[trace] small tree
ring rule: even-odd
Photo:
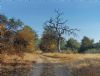
[[[42,50],[45,52],[55,52],[53,51],[57,50],[57,36],[54,31],[53,29],[47,27],[43,28],[46,30],[43,32],[43,35],[41,39],[40,48]]]
[[[96,49],[100,49],[100,39],[98,42],[93,44],[93,48]]]
[[[36,46],[35,47],[36,43],[35,45],[36,37],[35,32],[32,31],[29,26],[26,26],[22,29],[24,30],[19,31],[16,35],[16,37],[14,41],[14,45],[16,48],[17,49],[19,50],[17,51],[26,51],[27,49],[27,52],[32,51],[34,51]],[[26,37],[26,35],[27,35],[27,36]]]
[[[69,48],[74,51],[75,50],[77,50],[78,51],[80,47],[80,43],[76,40],[72,38],[71,38],[66,42],[66,46],[65,44],[66,48]]]
[[[55,10],[56,14],[57,15],[53,18],[50,18],[50,20],[46,21],[45,26],[54,30],[57,36],[57,44],[58,52],[62,52],[61,49],[61,40],[63,35],[65,34],[72,35],[76,35],[75,31],[77,31],[77,29],[73,29],[69,28],[70,27],[66,25],[67,20],[63,21],[64,20],[60,17],[64,14],[58,10]]]
[[[87,50],[92,48],[93,46],[93,40],[85,36],[84,37],[82,40],[80,50],[79,52],[83,52]]]

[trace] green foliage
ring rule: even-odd
[[[66,33],[70,35],[71,34],[73,34],[74,36],[75,32],[74,31],[78,29],[71,29],[67,26],[65,25],[66,21],[62,21],[60,16],[63,16],[61,15],[63,14],[58,11],[56,11],[57,15],[55,18],[50,18],[50,20],[45,23],[43,35],[42,35],[41,39],[38,39],[38,37],[36,33],[31,27],[27,26],[25,26],[23,22],[21,20],[13,18],[8,19],[5,15],[0,15],[0,53],[5,52],[13,52],[11,51],[20,52],[32,52],[36,50],[38,49],[36,48],[41,48],[38,50],[42,50],[44,52],[61,52],[63,51],[67,53],[79,53],[77,52],[84,53],[82,52],[87,53],[100,53],[100,41],[96,43],[93,43],[93,40],[85,36],[82,40],[80,44],[77,40],[73,39],[75,38],[70,38],[69,40],[65,42],[65,39],[63,37],[64,34]]]
[[[79,51],[74,49],[73,51],[71,48],[66,48],[68,49],[64,50],[64,53],[71,54],[79,53],[77,52]]]
[[[75,50],[79,50],[80,46],[80,43],[76,40],[72,38],[71,38],[66,42],[66,46],[65,44],[66,48],[68,48],[74,51]]]
[[[93,40],[92,40],[85,36],[82,40],[81,45],[81,47],[79,52],[83,52],[89,49],[93,48]]]
[[[0,23],[4,23],[2,24],[7,23],[7,17],[4,15],[0,14]]]
[[[98,49],[100,49],[100,41],[98,42],[93,44],[93,48]]]
[[[100,53],[100,47],[99,49],[93,48],[94,49],[89,49],[84,52],[86,53],[90,53],[95,54],[96,53]]]
[[[9,19],[5,18],[7,17],[3,15],[0,15],[0,22],[1,20],[0,25],[0,53],[5,52],[20,52],[25,51],[23,52],[27,51],[25,52],[34,51],[36,50],[36,45],[37,35],[35,31],[34,30],[33,31],[31,27],[27,26],[21,27],[23,26],[23,22],[21,20],[17,19],[17,20],[13,18]]]
[[[57,37],[53,29],[46,27],[45,26],[45,30],[41,39],[40,48],[42,50],[45,52],[55,52],[53,51],[57,50]],[[52,31],[51,32],[51,30],[52,30]]]
[[[21,20],[12,18],[10,19],[9,19],[7,24],[7,28],[10,30],[16,31],[23,26],[23,22]]]
[[[64,38],[63,38],[61,42],[61,50],[66,50],[66,45],[65,47],[66,42]]]

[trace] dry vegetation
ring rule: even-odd
[[[26,64],[32,62],[32,63],[36,62],[36,60],[38,57],[38,55],[33,53],[25,53],[13,54],[3,53],[5,54],[0,54],[0,61],[3,63],[25,63]]]
[[[30,76],[26,74],[30,74],[29,73],[33,68],[33,63],[34,65],[36,63],[36,59],[39,57],[37,55],[32,53],[33,54],[28,53],[24,53],[20,54],[22,53],[18,54],[11,54],[3,53],[5,54],[0,54],[0,76],[2,75],[3,76],[15,76],[15,74],[18,74],[16,76]]]
[[[11,67],[13,70],[12,66],[16,66],[17,64],[20,65],[15,68],[19,69],[19,68],[23,70],[24,68],[28,68],[27,69],[25,69],[29,71],[29,67],[32,67],[33,63],[35,63],[36,62],[38,58],[44,58],[42,59],[47,60],[48,63],[52,63],[54,64],[58,63],[62,63],[67,66],[73,75],[74,76],[100,76],[100,54],[65,54],[61,53],[63,54],[59,53],[51,53],[35,54],[25,53],[22,55],[23,54],[12,55],[4,54],[0,55],[0,68],[6,69],[10,68],[11,71]],[[5,66],[6,64],[8,66]],[[4,66],[2,66],[3,64]]]
[[[100,54],[67,54],[53,53],[47,53],[42,55],[48,57],[49,60],[51,60],[51,62],[60,63],[65,63],[66,65],[67,68],[68,66],[69,70],[71,70],[72,75],[75,76],[100,76]]]

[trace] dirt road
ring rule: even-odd
[[[39,58],[41,59],[37,59],[37,63],[35,64],[33,68],[35,70],[32,70],[31,75],[32,76],[41,76],[42,73],[44,69],[42,68],[44,68],[43,59]]]
[[[64,64],[57,64],[53,67],[56,67],[54,68],[55,74],[55,76],[72,76],[71,72],[68,67]]]
[[[44,57],[40,58],[38,61],[37,59],[37,63],[34,67],[34,70],[32,72],[32,76],[72,76],[70,71],[66,66],[64,63],[57,63],[49,62],[51,61],[47,58]]]

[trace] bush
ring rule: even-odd
[[[66,50],[64,50],[64,53],[70,54],[73,53],[78,53],[78,50],[73,49],[75,50],[73,50],[69,48]]]
[[[98,49],[94,49],[96,48],[92,49],[89,49],[84,52],[86,53],[100,53],[100,48]]]

